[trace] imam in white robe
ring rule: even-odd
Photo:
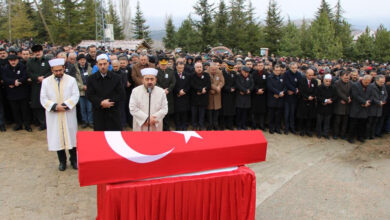
[[[148,118],[149,94],[146,89],[144,85],[141,85],[133,89],[130,99],[129,106],[130,112],[133,117],[133,131],[148,131],[148,126],[144,124]],[[162,131],[163,127],[163,119],[168,112],[168,105],[165,90],[157,86],[155,86],[152,91],[151,96],[151,102],[150,115],[156,117],[158,122],[154,126],[150,126],[150,131]]]
[[[79,97],[79,91],[76,80],[72,77],[66,74],[65,73],[60,81],[60,90],[58,87],[58,82],[53,75],[44,79],[42,83],[40,98],[41,105],[45,108],[46,112],[47,136],[49,151],[57,151],[65,149],[71,149],[76,147],[76,135],[78,127],[77,122],[76,104],[78,103]],[[55,112],[51,111],[54,104],[61,105],[63,102],[70,109],[64,112]]]

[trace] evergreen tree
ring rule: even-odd
[[[58,24],[58,20],[56,16],[57,12],[54,8],[55,5],[53,0],[41,0],[39,6],[42,12],[42,14],[53,37],[56,42],[60,43],[62,43],[57,40],[56,41],[56,36]],[[35,30],[37,30],[38,34],[36,38],[35,42],[39,42],[42,43],[46,41],[49,41],[49,35],[46,30],[40,16],[37,13],[37,19],[33,20],[35,21]]]
[[[390,62],[390,33],[383,25],[379,25],[381,26],[377,29],[375,36],[374,47],[374,56],[376,61],[383,62]]]
[[[228,23],[229,19],[228,14],[224,0],[220,0],[219,6],[218,7],[218,11],[215,16],[214,31],[215,31],[214,35],[216,43],[219,46],[223,46],[227,45],[227,40],[229,36],[230,35],[226,35],[231,31],[228,31]]]
[[[173,17],[169,16],[166,21],[165,26],[165,31],[166,33],[164,38],[163,39],[163,43],[164,41],[165,48],[169,49],[173,49],[175,48],[177,43],[175,34],[176,36],[175,28],[173,24],[172,18]]]
[[[302,51],[302,55],[303,57],[307,57],[311,56],[311,52],[310,39],[309,25],[307,23],[305,19],[303,19],[302,22],[299,32],[300,32],[301,40],[301,44],[300,44]]]
[[[80,13],[79,9],[81,4],[81,0],[61,0],[59,6],[60,19],[59,20],[58,28],[55,35],[56,42],[61,42],[64,44],[75,44],[81,41],[81,37],[78,32],[80,28]]]
[[[262,39],[260,35],[262,34],[261,30],[260,25],[256,23],[254,16],[254,10],[255,10],[252,5],[251,1],[249,1],[248,9],[246,13],[247,15],[247,22],[245,30],[245,39],[243,43],[242,41],[244,51],[253,54],[259,53],[260,49],[261,42],[260,40]]]
[[[95,6],[95,0],[84,0],[81,6],[81,16],[80,20],[81,24],[80,30],[79,32],[83,40],[95,40],[96,38],[96,27]]]
[[[319,18],[321,14],[325,12],[327,15],[329,20],[333,20],[333,13],[330,6],[326,1],[327,0],[321,0],[321,4],[318,10],[315,15],[315,19],[318,19]]]
[[[16,0],[12,2],[11,9],[11,26],[10,28],[9,25],[9,21],[7,16],[6,22],[2,23],[2,30],[4,31],[2,35],[6,36],[6,39],[8,39],[9,31],[11,27],[11,30],[12,41],[26,39],[34,37],[37,35],[37,31],[34,29],[34,25],[33,21],[29,19],[27,12],[28,9],[22,0]]]
[[[328,58],[337,59],[342,57],[342,47],[340,39],[335,38],[335,33],[333,23],[329,18],[325,10],[320,15],[317,19],[312,22],[310,29],[310,45],[312,49],[311,57],[319,59]]]
[[[112,1],[109,1],[109,8],[108,13],[106,17],[106,22],[109,24],[113,24],[114,32],[114,39],[117,40],[123,40],[124,38],[123,29],[120,21]]]
[[[359,36],[356,42],[355,47],[354,53],[357,60],[361,60],[372,59],[374,54],[374,37],[371,36],[371,32],[369,28],[370,27],[366,27],[365,32]]]
[[[202,39],[201,44],[202,51],[207,51],[209,47],[213,45],[214,41],[212,34],[213,29],[212,24],[212,14],[214,10],[213,5],[214,4],[209,4],[209,0],[198,0],[195,6],[194,7],[195,12],[200,18],[200,20],[195,23],[198,30]]]
[[[351,58],[353,55],[353,47],[352,42],[353,44],[353,39],[351,31],[351,25],[344,19],[342,14],[344,12],[341,6],[340,0],[338,0],[337,4],[335,9],[336,11],[334,18],[335,37],[339,39],[341,42],[343,50],[343,57],[347,58]]]
[[[183,51],[190,52],[199,52],[201,49],[200,45],[201,39],[199,33],[195,30],[194,26],[194,22],[192,20],[191,16],[188,16],[188,18],[182,22],[182,23],[176,34],[177,43],[178,47],[181,47]]]
[[[243,27],[245,27],[247,18],[245,13],[245,0],[230,0],[230,8],[229,15],[230,19],[229,23],[228,28],[230,34],[228,38],[226,46],[230,48],[235,53],[242,52],[244,49],[242,44],[245,40],[246,35],[244,30]]]
[[[148,44],[152,44],[153,43],[151,38],[150,35],[149,26],[145,25],[146,21],[143,16],[143,12],[141,11],[139,1],[137,1],[136,12],[136,14],[134,20],[133,19],[132,23],[134,27],[133,29],[134,31],[134,38],[137,39],[144,39]]]
[[[265,39],[266,46],[269,48],[270,53],[277,53],[279,49],[280,45],[280,41],[282,36],[282,23],[283,21],[280,15],[280,12],[277,5],[276,0],[270,0],[269,2],[266,20],[266,25],[264,29]]]
[[[288,24],[283,29],[283,35],[280,44],[280,48],[279,55],[283,56],[287,56],[298,57],[302,56],[301,41],[302,38],[299,30],[295,24],[289,20],[288,19]]]

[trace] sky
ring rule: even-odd
[[[354,29],[364,29],[367,25],[373,28],[377,28],[380,24],[384,24],[388,29],[390,26],[390,0],[341,0],[341,4],[344,11],[344,16],[352,25]],[[167,0],[163,1],[159,0],[141,0],[140,5],[148,24],[152,30],[164,30],[165,17],[172,16],[176,27],[180,26],[181,22],[190,14],[194,14],[193,6],[196,2],[196,0]],[[288,16],[292,20],[301,20],[302,18],[311,19],[314,15],[320,5],[321,0],[276,0],[281,11],[281,15],[287,20]],[[264,21],[269,0],[251,0],[255,10],[256,16],[260,21]],[[136,0],[129,0],[131,5],[132,18],[135,13]],[[337,0],[326,0],[333,8],[336,4]],[[217,7],[220,0],[209,0]],[[230,0],[225,0],[228,5]]]

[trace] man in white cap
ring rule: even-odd
[[[86,95],[89,100],[92,104],[93,108],[94,131],[121,131],[122,129],[120,110],[120,106],[119,103],[124,100],[124,92],[120,76],[108,70],[109,68],[108,56],[106,54],[102,54],[97,57],[97,64],[99,71],[92,75],[88,77],[87,84],[87,88]]]
[[[163,127],[163,120],[165,116],[168,112],[168,104],[166,96],[165,90],[157,86],[155,86],[157,81],[157,75],[158,71],[153,68],[145,68],[140,71],[143,77],[143,84],[133,89],[130,99],[129,108],[130,108],[130,112],[133,117],[133,131],[162,131]]]
[[[59,170],[63,172],[66,168],[66,154],[65,149],[69,150],[71,164],[74,169],[78,169],[76,150],[76,135],[78,126],[77,124],[76,105],[79,99],[79,92],[76,80],[72,77],[63,73],[65,73],[65,60],[61,58],[49,60],[49,64],[51,68],[52,75],[43,80],[40,95],[40,103],[45,108],[46,112],[47,136],[49,151],[57,151],[58,158],[60,163]]]
[[[323,137],[329,140],[329,135],[330,121],[332,116],[334,103],[335,103],[337,98],[337,94],[336,90],[332,84],[332,74],[326,74],[323,79],[323,83],[319,86],[316,92],[317,102],[316,130],[317,136],[319,138]]]

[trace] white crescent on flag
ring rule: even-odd
[[[174,147],[170,150],[161,154],[155,155],[148,155],[137,152],[126,143],[122,136],[122,133],[118,131],[105,131],[104,134],[108,144],[112,150],[118,154],[119,155],[133,162],[138,163],[148,163],[156,161],[166,156],[174,150]],[[202,138],[197,132],[193,131],[173,131],[176,133],[183,134],[185,138],[185,142],[188,143],[189,139],[192,137],[194,137],[202,139]]]
[[[133,162],[138,163],[148,163],[156,161],[166,156],[174,150],[174,148],[168,151],[161,154],[155,155],[148,155],[142,154],[136,151],[129,146],[124,140],[122,136],[121,132],[115,131],[105,131],[104,133],[107,141],[112,150],[118,154],[119,155]]]

